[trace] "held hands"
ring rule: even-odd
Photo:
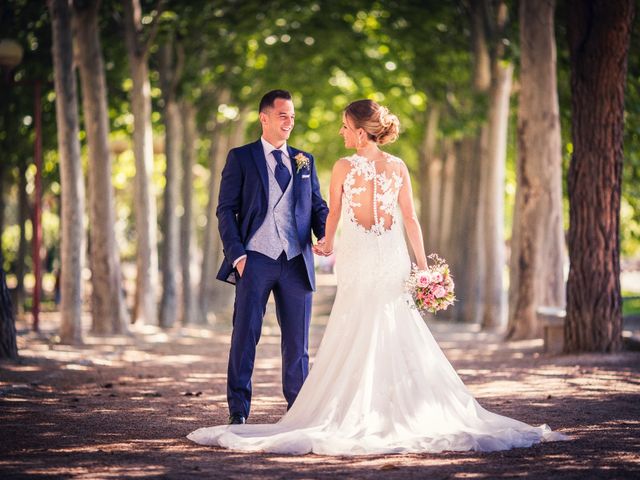
[[[332,243],[326,242],[324,237],[318,240],[317,244],[312,246],[313,253],[319,256],[323,256],[327,257],[333,254],[333,247]]]

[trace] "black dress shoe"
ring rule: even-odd
[[[246,422],[246,418],[242,415],[238,414],[234,414],[229,416],[229,423],[230,425],[237,424],[245,424]]]

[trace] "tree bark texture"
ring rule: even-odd
[[[483,249],[483,240],[480,235],[479,227],[481,216],[481,206],[479,201],[481,173],[480,169],[481,143],[480,136],[463,138],[456,144],[455,151],[456,163],[453,188],[456,193],[452,208],[452,216],[455,220],[452,225],[447,259],[455,282],[456,302],[446,313],[445,317],[457,321],[473,323],[479,323],[482,308],[480,292],[483,279],[481,262]]]
[[[4,164],[0,164],[0,232],[3,232],[5,227],[5,219],[6,217],[5,212],[6,208],[5,195],[5,189],[6,177],[8,170]]]
[[[137,238],[137,271],[134,316],[134,321],[152,324],[158,323],[156,287],[158,283],[157,213],[155,193],[152,175],[154,161],[153,157],[150,84],[148,69],[148,46],[150,42],[143,43],[141,38],[142,30],[140,0],[125,0],[125,33],[132,78],[131,107],[134,117],[134,152],[136,168],[135,185],[135,218]]]
[[[487,29],[485,25],[487,14],[487,0],[470,0],[471,34],[473,57],[473,84],[476,91],[480,92],[484,92],[488,91],[491,85],[491,59],[487,37]]]
[[[556,53],[554,31],[554,20],[555,0],[523,0],[520,4],[520,30],[521,64],[518,127],[517,185],[511,246],[508,329],[507,337],[511,339],[536,338],[542,336],[542,327],[537,319],[536,308],[541,305],[564,308],[565,294],[563,273],[564,257],[564,241],[562,211],[562,166],[560,124],[556,77]]]
[[[3,259],[2,252],[0,252],[0,359],[18,359],[18,352],[16,338],[15,319],[9,290],[6,283],[6,277],[3,267],[2,269]]]
[[[203,252],[201,274],[199,285],[197,323],[203,324],[207,323],[207,316],[211,302],[209,297],[212,284],[215,280],[215,274],[218,267],[217,248],[217,240],[219,236],[217,220],[215,213],[217,207],[220,178],[224,160],[224,151],[226,144],[222,124],[216,124],[211,134],[211,144],[209,150],[209,174],[208,203],[206,212],[207,220],[203,241]]]
[[[195,322],[195,310],[194,295],[192,287],[192,257],[195,252],[194,244],[193,199],[193,168],[195,163],[196,121],[194,104],[184,100],[181,105],[181,110],[184,141],[182,155],[182,200],[183,212],[180,225],[180,254],[182,297],[182,305],[181,312],[183,325]]]
[[[622,328],[619,249],[620,203],[622,166],[624,95],[631,27],[634,14],[634,2],[630,0],[574,0],[569,3],[568,31],[571,71],[573,153],[568,174],[568,187],[570,210],[570,224],[568,237],[570,266],[567,288],[567,317],[565,327],[565,352],[595,351],[612,352],[620,350],[622,345]]]
[[[473,85],[476,91],[488,93],[488,116],[486,125],[481,127],[479,131],[477,148],[475,152],[479,167],[476,175],[465,180],[476,183],[469,188],[477,189],[478,205],[473,207],[477,213],[468,242],[476,248],[473,258],[474,270],[481,275],[478,283],[471,279],[462,279],[470,282],[468,291],[463,287],[469,300],[458,307],[463,313],[462,318],[480,318],[483,328],[491,328],[502,325],[504,314],[503,282],[502,278],[505,264],[503,225],[504,219],[504,186],[507,132],[509,113],[509,101],[513,69],[511,65],[503,61],[505,46],[503,35],[508,17],[508,9],[505,0],[470,0],[469,7],[474,67]],[[470,310],[475,307],[479,310],[475,315]]]
[[[441,178],[441,193],[439,213],[438,232],[438,243],[439,249],[446,258],[450,258],[453,253],[450,251],[451,243],[451,230],[454,219],[452,214],[453,204],[456,193],[454,190],[457,160],[453,143],[450,139],[446,139],[443,143],[442,152],[443,162],[443,166]]]
[[[60,335],[62,343],[77,344],[82,342],[81,320],[82,310],[82,274],[85,230],[83,222],[84,204],[84,186],[80,155],[77,90],[73,65],[72,14],[70,0],[49,0],[49,8],[52,20],[52,52],[54,67],[54,81],[56,97],[56,108],[57,130],[61,185],[61,214],[62,220],[61,243],[61,324]]]
[[[439,203],[440,179],[442,164],[441,160],[436,157],[436,145],[440,111],[439,106],[435,105],[429,110],[421,152],[420,173],[421,178],[420,199],[420,219],[423,230],[423,239],[427,254],[435,252],[438,246],[437,227]]]
[[[92,312],[92,332],[99,334],[117,334],[127,332],[130,321],[121,285],[121,268],[115,235],[115,204],[112,180],[112,159],[109,147],[109,125],[105,71],[99,34],[98,17],[100,1],[80,2],[76,0],[74,4],[74,28],[76,57],[78,61],[82,91],[84,118],[88,147],[89,164],[88,169],[90,237],[90,258],[92,290],[91,298]]]
[[[182,144],[182,132],[181,117],[176,96],[176,89],[181,73],[174,61],[174,40],[169,40],[160,48],[160,79],[164,102],[165,146],[166,170],[162,222],[162,232],[163,238],[161,254],[162,278],[162,292],[159,322],[160,326],[166,328],[175,325],[178,313],[178,305],[176,276],[178,268],[179,232],[178,202],[181,148]]]
[[[225,282],[216,281],[212,292],[211,293],[211,306],[216,314],[228,312],[232,310],[235,293],[235,289]],[[237,119],[232,123],[225,150],[228,151],[245,143],[245,133],[247,120],[248,110],[246,109],[240,112]],[[218,232],[214,238],[215,265],[217,269],[224,255],[222,241]],[[221,173],[227,155],[222,154],[219,158],[220,163],[217,169],[218,185],[220,184]],[[215,208],[213,213],[215,217]]]
[[[18,316],[22,315],[24,311],[24,303],[25,295],[24,280],[26,269],[26,258],[28,250],[28,243],[26,237],[26,223],[30,216],[29,202],[27,190],[26,169],[26,161],[20,164],[18,173],[19,177],[18,182],[18,218],[20,233],[18,252],[16,263],[16,275],[17,281],[16,286],[15,299],[16,305],[14,305],[15,311]]]
[[[505,264],[504,225],[504,190],[509,103],[512,80],[513,68],[512,64],[502,65],[497,61],[494,66],[493,80],[490,95],[487,156],[483,160],[481,198],[483,212],[482,225],[484,236],[484,252],[486,263],[485,268],[482,324],[483,328],[492,328],[503,324],[505,305],[503,293],[503,275]]]

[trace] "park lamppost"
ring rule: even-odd
[[[42,233],[42,224],[41,220],[42,208],[41,204],[42,192],[42,144],[41,121],[41,80],[13,82],[12,70],[22,61],[23,49],[19,43],[11,39],[1,39],[0,44],[0,66],[5,72],[5,84],[34,85],[34,125],[35,131],[34,162],[36,167],[35,180],[35,192],[33,226],[33,261],[35,282],[34,287],[32,312],[33,316],[33,331],[39,331],[40,298],[42,289],[42,261],[41,257]]]

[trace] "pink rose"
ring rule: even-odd
[[[440,285],[437,285],[435,288],[433,293],[436,298],[441,298],[445,296],[446,295],[446,291],[444,287]]]
[[[431,276],[432,283],[433,282],[438,283],[442,281],[443,279],[443,275],[439,272],[433,272]]]
[[[419,287],[425,287],[429,285],[430,281],[430,279],[428,273],[420,273],[417,279],[417,283]]]

